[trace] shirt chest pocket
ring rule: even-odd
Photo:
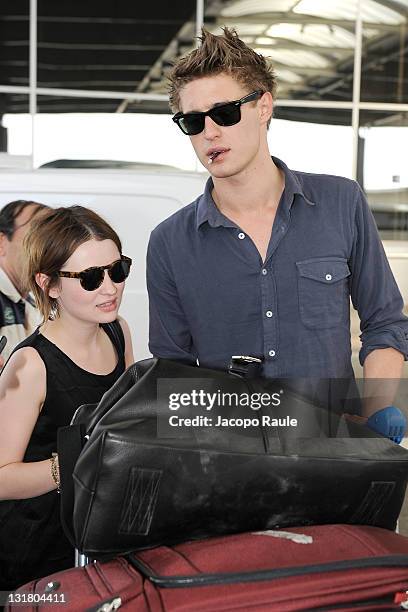
[[[349,307],[349,287],[348,278],[351,273],[346,259],[338,258],[319,258],[296,262],[298,274],[298,290],[300,317],[305,327],[316,329],[328,329],[346,320]]]

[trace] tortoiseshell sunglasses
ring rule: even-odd
[[[59,277],[73,278],[80,279],[81,286],[87,291],[93,291],[100,287],[104,280],[105,270],[107,270],[110,278],[115,283],[120,283],[125,281],[129,274],[132,261],[130,258],[122,255],[121,259],[117,260],[106,266],[92,267],[89,268],[80,272],[59,271],[58,274]]]

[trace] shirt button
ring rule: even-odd
[[[270,357],[274,357],[276,354],[277,353],[273,350],[269,350],[268,354],[269,354]]]
[[[264,269],[262,269],[262,275],[265,275],[263,276],[267,275],[267,271],[264,267]]]
[[[267,311],[266,312],[266,317],[271,318],[273,316],[273,312],[269,310]]]
[[[238,234],[238,238],[241,240],[243,240],[245,238],[245,234],[241,232]]]
[[[331,281],[332,279],[332,275],[330,274],[326,274],[325,278],[327,281]]]

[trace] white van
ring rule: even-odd
[[[145,258],[150,231],[161,221],[183,206],[194,200],[203,190],[208,174],[182,171],[172,167],[126,162],[70,161],[54,162],[37,170],[26,170],[0,169],[0,207],[14,199],[30,199],[54,206],[80,204],[90,207],[109,221],[118,233],[123,243],[123,252],[133,259],[132,271],[126,286],[121,312],[130,324],[136,360],[149,356],[148,347],[148,304],[145,280]],[[383,240],[384,246],[392,268],[406,305],[408,304],[408,241]],[[356,312],[352,309],[352,335],[355,367],[358,371],[357,355],[359,347],[359,320]],[[73,167],[57,167],[69,165]]]
[[[90,207],[106,219],[116,230],[123,244],[123,253],[132,258],[133,264],[130,276],[127,282],[120,313],[127,319],[131,329],[136,361],[149,356],[148,345],[148,304],[145,277],[145,262],[147,246],[151,231],[158,223],[194,199],[203,192],[207,174],[187,172],[163,166],[132,164],[132,169],[43,168],[36,170],[0,170],[0,207],[13,200],[22,199],[38,201],[55,207],[78,204]]]

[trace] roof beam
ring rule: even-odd
[[[46,42],[38,42],[37,48],[42,49],[80,50],[84,50],[133,51],[162,51],[166,49],[166,45],[151,45],[129,44],[101,43],[82,43]],[[28,40],[4,40],[0,42],[0,46],[9,47],[23,47],[28,46],[29,42]]]
[[[95,99],[131,99],[131,100],[168,102],[168,97],[163,95],[148,94],[135,92],[125,92],[93,90],[84,90],[53,88],[47,88],[37,87],[37,96],[45,96],[78,98],[78,97]],[[30,87],[20,86],[14,86],[0,85],[0,93],[5,93],[28,94],[30,90]]]
[[[375,46],[375,41],[372,46],[369,46],[364,49],[364,55],[362,68],[365,78],[367,78],[367,72],[373,68],[387,64],[388,62],[398,58],[401,52],[401,49],[389,52],[387,55],[383,55],[380,57],[374,57],[368,61],[370,51]],[[344,75],[339,80],[317,89],[316,92],[320,95],[324,95],[333,91],[337,87],[353,80],[353,73],[351,72],[350,74]],[[408,46],[404,46],[404,52],[408,50]]]
[[[147,19],[125,18],[103,17],[91,16],[87,17],[67,16],[42,16],[38,15],[38,23],[68,23],[101,24],[124,25],[169,25],[178,26],[185,21],[181,19]],[[15,22],[28,22],[29,18],[28,14],[26,15],[6,15],[0,16],[0,21]]]
[[[271,41],[275,40],[279,42],[275,46],[272,41],[271,45],[264,43],[258,44],[255,39],[251,44],[252,47],[263,49],[263,48],[270,49],[273,54],[274,48],[279,49],[284,49],[308,51],[312,51],[318,53],[329,53],[338,52],[344,55],[348,54],[352,55],[354,51],[354,47],[319,46],[318,44],[314,45],[310,45],[293,41],[284,38],[272,37]]]
[[[273,64],[275,68],[280,68],[283,70],[287,70],[298,74],[303,75],[314,77],[319,76],[326,76],[332,78],[341,78],[343,75],[337,71],[335,66],[324,68],[320,67],[300,66],[296,66],[290,65],[286,63],[282,63],[274,61]]]
[[[244,15],[237,17],[218,17],[216,21],[216,25],[221,26],[223,25],[236,26],[241,23],[246,24],[259,24],[268,26],[277,24],[286,23],[322,25],[334,25],[354,30],[354,20],[332,19],[321,18],[307,15],[301,15],[288,12],[285,13],[271,13],[252,15]],[[376,22],[364,22],[364,27],[390,31],[398,30],[402,24],[395,25]]]
[[[51,64],[40,62],[37,65],[39,70],[46,70],[62,72],[63,71],[83,71],[87,70],[94,71],[145,71],[150,69],[150,64],[108,64],[110,65],[102,64]],[[28,67],[28,61],[20,60],[7,60],[5,61],[0,61],[0,66],[21,67]]]
[[[153,91],[157,90],[162,91],[167,90],[167,81],[163,75],[163,66],[164,62],[171,62],[176,58],[179,46],[179,41],[192,38],[194,31],[194,24],[191,22],[186,22],[180,29],[177,34],[169,43],[161,55],[156,60],[137,87],[136,91],[141,92],[145,92],[149,87]],[[126,111],[131,101],[127,100],[123,100],[121,104],[120,104],[115,112],[122,113]],[[159,77],[163,76],[159,82],[161,87],[157,87],[157,77]]]

